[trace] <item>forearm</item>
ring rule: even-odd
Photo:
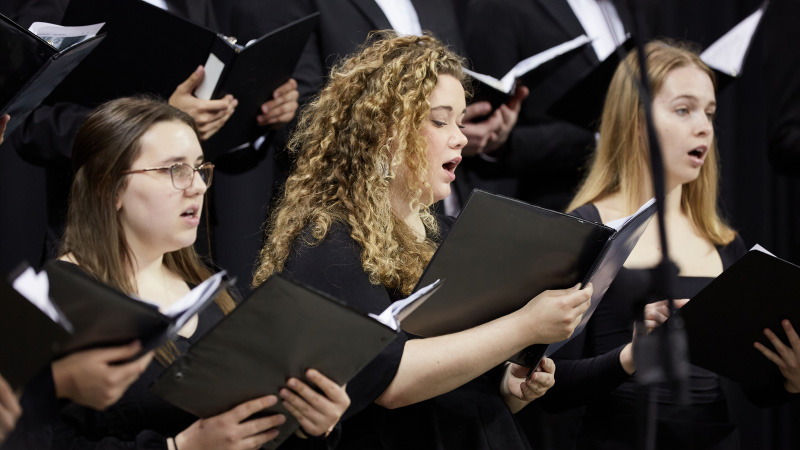
[[[537,338],[531,333],[524,333],[520,327],[517,318],[512,314],[471,329],[448,335],[424,339],[414,339],[406,342],[402,358],[396,374],[389,386],[376,401],[379,405],[389,408],[396,408],[420,402],[455,389],[502,363],[508,358],[534,342]]]

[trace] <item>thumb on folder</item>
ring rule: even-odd
[[[203,66],[199,66],[185,81],[178,85],[169,99],[169,104],[189,114],[195,121],[202,140],[207,140],[217,132],[227,121],[233,113],[239,102],[231,95],[227,95],[220,99],[214,100],[204,100],[196,98],[193,94],[194,90],[202,81],[205,75]]]

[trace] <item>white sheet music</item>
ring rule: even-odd
[[[754,35],[760,22],[767,5],[766,1],[761,7],[708,47],[700,56],[703,61],[709,66],[733,77],[737,77],[741,74],[747,52],[751,44]]]
[[[405,299],[394,302],[379,315],[369,314],[369,316],[373,318],[395,330],[399,329],[399,322],[421,304],[423,299],[430,293],[438,288],[442,283],[441,279],[436,281],[420,289]]]
[[[42,22],[35,22],[30,26],[29,30],[60,51],[71,46],[93,37],[98,33],[103,26],[105,22],[86,26],[68,27]]]
[[[590,40],[585,34],[563,43],[525,59],[516,64],[510,71],[499,80],[486,74],[481,74],[464,68],[465,72],[474,78],[504,93],[511,94],[514,89],[515,80],[528,72],[545,63],[561,55],[590,42]]]

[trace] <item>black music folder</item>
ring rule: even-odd
[[[633,39],[629,38],[603,61],[589,69],[579,77],[579,81],[570,88],[555,102],[546,110],[550,116],[567,121],[591,130],[596,130],[600,119],[611,80],[621,60],[620,53],[626,55],[634,46]]]
[[[568,288],[578,283],[593,282],[594,292],[589,309],[573,335],[577,335],[586,324],[655,212],[655,205],[652,200],[620,224],[615,220],[618,230],[561,213],[530,205],[520,201],[478,190],[474,190],[461,214],[428,265],[417,286],[423,286],[438,278],[448,280],[435,297],[420,306],[401,323],[406,332],[425,337],[447,334],[471,328],[515,311],[544,290]],[[558,349],[564,343],[532,346],[510,359],[527,367],[535,367],[539,360]]]
[[[783,377],[776,365],[761,354],[753,345],[757,340],[773,351],[775,349],[763,333],[764,328],[770,328],[784,343],[789,344],[780,321],[788,318],[795,329],[800,332],[800,305],[795,282],[800,276],[800,267],[767,253],[757,246],[732,265],[696,295],[677,312],[683,319],[687,333],[690,359],[691,363],[709,370],[748,386],[763,387],[771,383],[782,383]]]
[[[55,321],[15,289],[12,284],[24,271],[27,265],[13,272],[9,279],[0,279],[0,300],[3,306],[3,314],[0,314],[0,333],[3,344],[2,357],[0,361],[0,373],[15,390],[22,387],[59,353],[64,344],[70,339],[69,324]]]
[[[168,340],[173,339],[189,319],[206,307],[217,294],[231,285],[233,280],[227,279],[224,271],[217,274],[196,287],[180,301],[177,310],[163,313],[154,305],[131,297],[88,276],[77,267],[65,262],[57,261],[45,265],[50,287],[50,298],[73,327],[73,335],[61,349],[62,354],[88,348],[126,344],[138,339],[142,344],[142,354],[157,347]]]
[[[105,35],[99,35],[60,50],[50,44],[33,33],[0,14],[0,115],[11,114],[11,120],[5,131],[6,136],[10,135],[14,130],[56,87],[72,71],[103,41]]]
[[[347,382],[396,337],[399,332],[321,292],[274,274],[224,319],[192,346],[188,352],[169,367],[150,388],[151,392],[198,417],[210,417],[226,411],[246,401],[266,395],[278,393],[290,376],[307,381],[304,375],[307,369],[314,368],[341,385]],[[279,427],[280,433],[276,439],[266,444],[264,448],[276,448],[300,426],[292,415],[279,403],[264,413],[283,413],[288,420]]]
[[[231,143],[241,144],[252,141],[264,134],[266,129],[257,125],[256,116],[260,114],[260,105],[273,98],[273,91],[290,79],[298,62],[306,43],[316,26],[320,13],[314,13],[290,23],[265,35],[243,48],[231,45],[227,40],[217,39],[212,47],[209,59],[205,64],[207,76],[210,80],[208,67],[213,64],[222,66],[220,75],[212,94],[208,98],[221,98],[228,94],[233,95],[239,102],[235,111],[226,124],[202,146],[217,156],[234,148]]]
[[[564,55],[590,44],[591,40],[584,34],[576,38],[529,57],[519,62],[499,80],[493,77],[467,69],[464,69],[473,81],[474,93],[470,103],[482,101],[489,101],[493,110],[508,102],[514,95],[517,80],[521,78],[521,83],[526,86],[531,87],[536,83],[536,79],[532,76],[536,73],[536,69],[553,61]]]
[[[141,94],[155,94],[166,99],[200,65],[206,64],[212,52],[224,66],[220,84],[213,91],[215,99],[230,93],[240,101],[237,110],[220,131],[203,145],[207,159],[212,160],[230,150],[252,141],[267,130],[256,127],[256,117],[260,112],[259,105],[272,98],[272,92],[291,77],[300,55],[318,20],[318,12],[269,33],[247,47],[236,46],[230,38],[140,0],[70,0],[62,24],[106,22],[107,41],[55,91],[51,99],[94,105],[119,97]]]

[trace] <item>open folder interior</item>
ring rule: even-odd
[[[25,29],[0,13],[0,115],[11,114],[11,120],[5,131],[6,136],[10,135],[25,119],[56,87],[72,71],[98,46],[105,36],[86,36],[80,39],[61,37],[47,41],[31,31]]]
[[[260,105],[270,99],[274,90],[290,78],[304,47],[316,24],[318,14],[313,14],[271,32],[247,46],[238,46],[227,37],[141,0],[70,0],[62,22],[66,25],[104,22],[108,38],[86,62],[69,76],[48,101],[66,101],[93,106],[118,97],[146,94],[169,98],[177,86],[184,81],[201,65],[207,65],[211,54],[216,54],[217,64],[212,63],[205,74],[219,82],[208,86],[215,99],[231,93],[239,99],[239,105],[224,127],[203,145],[207,159],[212,160],[229,150],[239,147],[265,133],[256,123]]]

